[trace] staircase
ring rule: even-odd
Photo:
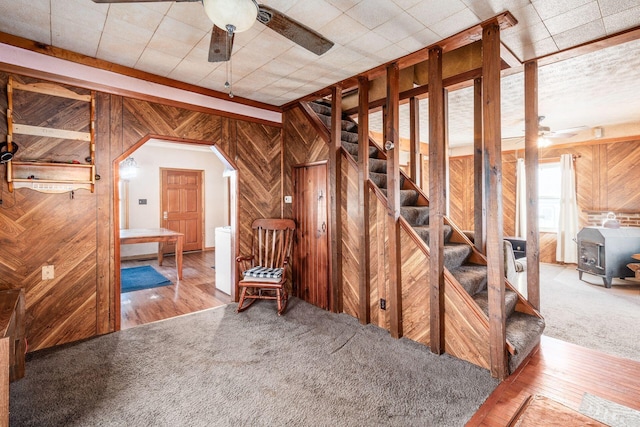
[[[461,287],[471,296],[474,303],[488,316],[487,267],[481,263],[484,257],[474,256],[475,249],[456,227],[447,220],[444,229],[444,266],[457,281],[456,285]],[[505,296],[506,326],[506,338],[509,351],[509,371],[513,372],[537,344],[545,326],[544,320],[507,281]],[[400,185],[401,215],[426,244],[429,245],[429,213],[428,198],[401,172]],[[369,151],[369,178],[380,190],[386,196],[387,187],[386,156],[372,141],[368,141]],[[357,161],[358,153],[358,125],[348,117],[342,117],[342,148]],[[328,131],[331,127],[331,105],[323,101],[315,101],[307,104]],[[311,115],[308,108],[303,107]]]

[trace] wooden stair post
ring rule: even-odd
[[[486,246],[486,199],[483,156],[484,146],[483,137],[482,78],[476,78],[474,81],[474,245],[479,252],[485,254]]]
[[[387,187],[388,209],[389,259],[389,297],[390,319],[390,332],[393,337],[398,338],[403,336],[402,321],[402,293],[401,270],[400,225],[399,221],[400,215],[400,186],[399,153],[400,145],[398,127],[399,129],[399,69],[397,63],[393,63],[387,66],[387,96],[385,122],[385,147],[387,155]]]
[[[410,177],[415,182],[418,187],[422,188],[422,157],[421,152],[420,129],[419,99],[416,97],[411,97],[409,101],[410,111]]]
[[[487,277],[489,320],[490,353],[491,375],[501,380],[508,376],[508,358],[506,352],[506,325],[503,235],[502,176],[500,82],[500,27],[498,22],[494,20],[484,25],[482,34],[483,70],[483,126],[485,161],[485,189],[488,195],[487,204]]]
[[[362,231],[359,238],[359,270],[360,274],[359,293],[359,323],[366,324],[370,322],[370,251],[369,198],[368,182],[369,178],[369,111],[368,107],[369,91],[369,79],[365,76],[359,76],[358,81],[359,104],[358,117],[358,196],[359,200],[358,207],[358,222]]]
[[[540,276],[539,263],[538,197],[538,133],[539,129],[538,110],[538,68],[537,61],[526,62],[524,67],[525,89],[525,151],[527,227],[526,245],[527,267],[527,298],[534,308],[540,310],[540,295],[539,280]]]
[[[429,258],[430,326],[430,348],[433,353],[440,354],[444,352],[444,241],[444,217],[446,213],[446,152],[445,129],[445,104],[442,71],[442,48],[436,47],[429,50],[429,193],[429,246],[430,254]]]
[[[342,193],[341,150],[342,144],[341,140],[342,96],[342,87],[336,84],[332,89],[331,131],[330,134],[331,140],[329,158],[330,201],[331,225],[330,232],[331,238],[329,243],[331,256],[331,281],[332,285],[330,289],[331,305],[331,311],[338,313],[343,312],[342,301],[342,221],[341,217],[342,201]]]

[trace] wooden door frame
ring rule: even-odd
[[[327,204],[326,210],[327,220],[327,229],[328,273],[327,281],[328,285],[328,294],[329,311],[334,312],[334,300],[331,296],[335,290],[334,285],[331,280],[332,272],[335,267],[333,266],[331,254],[334,249],[332,244],[331,235],[331,227],[333,213],[328,202]],[[325,165],[326,171],[325,175],[326,177],[326,188],[328,194],[330,186],[330,179],[328,167],[329,161],[327,160],[321,160],[316,162],[302,163],[293,165],[291,169],[291,182],[295,187],[295,169],[299,168]],[[295,211],[292,206],[292,213]],[[330,197],[327,193],[325,197]],[[294,203],[298,203],[295,200]]]
[[[198,169],[172,168],[163,167],[159,167],[160,175],[159,177],[160,181],[160,187],[159,214],[160,224],[162,224],[163,218],[163,214],[162,203],[164,195],[163,190],[162,170],[175,171],[199,172],[201,185],[200,192],[201,201],[200,202],[200,210],[202,214],[201,219],[201,246],[200,250],[204,250],[205,246],[205,235],[206,231],[205,224],[205,199],[204,170]]]
[[[112,192],[112,215],[113,233],[111,238],[113,255],[110,272],[112,285],[109,292],[110,298],[109,304],[110,324],[114,325],[113,331],[119,331],[121,327],[121,290],[120,271],[121,267],[120,258],[120,223],[119,194],[119,164],[149,140],[156,139],[171,142],[209,146],[214,153],[227,169],[229,178],[229,191],[230,195],[229,206],[230,214],[229,219],[231,231],[231,251],[234,259],[238,256],[239,244],[238,228],[239,220],[238,171],[236,163],[227,156],[218,146],[216,142],[200,140],[195,140],[170,136],[153,134],[147,134],[113,160],[112,165],[112,175],[113,179],[111,183]],[[235,264],[231,269],[231,281],[236,285],[231,287],[231,299],[237,302],[237,288],[238,268]]]

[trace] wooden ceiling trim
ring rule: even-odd
[[[117,95],[129,98],[156,103],[219,116],[276,127],[282,127],[282,123],[225,111],[160,97],[140,93],[123,89],[115,88],[102,84],[83,80],[42,71],[0,62],[0,72],[4,72],[48,81],[96,91],[109,94]]]
[[[240,97],[229,98],[228,94],[210,89],[205,88],[132,68],[67,50],[6,33],[0,31],[0,42],[9,45],[45,55],[107,71],[113,72],[146,81],[191,92],[240,104],[277,112],[282,112],[281,108],[276,106]]]

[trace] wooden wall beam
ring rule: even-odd
[[[538,219],[538,171],[539,153],[537,144],[539,123],[538,118],[538,68],[537,61],[531,61],[524,64],[525,94],[525,156],[526,184],[527,234],[526,238],[527,258],[527,299],[535,309],[540,310],[540,251]]]
[[[369,193],[368,189],[369,171],[369,113],[368,109],[369,87],[369,82],[366,77],[362,76],[358,80],[359,87],[358,138],[359,143],[358,150],[358,222],[361,230],[359,240],[359,268],[360,272],[359,295],[359,323],[366,324],[370,322],[370,246],[369,221]]]
[[[446,211],[446,155],[445,122],[445,104],[442,74],[442,50],[439,46],[429,50],[429,86],[430,90],[429,103],[429,194],[430,198],[429,209],[429,242],[430,256],[429,260],[430,316],[430,351],[440,355],[445,349],[444,338],[444,218]]]
[[[420,130],[420,123],[419,100],[417,97],[412,97],[409,102],[410,104],[410,145],[409,149],[410,155],[410,178],[419,186],[421,186],[422,179],[421,174],[421,166],[422,160],[421,153]]]
[[[474,172],[473,170],[474,178],[474,244],[477,250],[484,254],[486,247],[486,195],[484,185],[483,150],[484,150],[483,137],[483,125],[482,77],[474,79]]]
[[[392,63],[387,68],[387,96],[385,122],[385,147],[387,155],[387,183],[389,254],[389,288],[390,332],[393,337],[399,338],[403,335],[402,322],[402,292],[401,269],[400,226],[399,220],[400,214],[400,180],[399,157],[399,69],[397,63]]]
[[[486,181],[485,188],[488,195],[487,214],[487,244],[488,298],[490,335],[490,353],[491,375],[501,380],[508,375],[506,347],[505,288],[503,248],[502,172],[500,84],[500,28],[498,22],[492,22],[483,27],[483,127]]]
[[[342,95],[342,87],[337,85],[332,88],[331,136],[329,158],[329,175],[331,199],[330,202],[331,228],[330,232],[331,236],[330,243],[331,263],[330,267],[331,275],[331,311],[338,313],[342,313],[342,219],[341,215],[342,203],[341,142]]]

